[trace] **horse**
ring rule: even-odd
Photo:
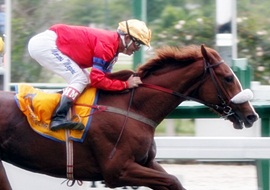
[[[73,180],[90,181],[105,181],[106,186],[113,188],[127,186],[145,186],[151,189],[160,190],[185,190],[180,181],[174,176],[165,171],[155,158],[156,148],[154,138],[156,126],[171,112],[184,101],[196,101],[205,105],[218,115],[232,122],[235,129],[241,129],[245,126],[250,128],[259,117],[250,102],[252,94],[244,92],[238,79],[231,69],[222,59],[217,51],[204,45],[191,45],[184,47],[178,47],[166,46],[156,50],[156,54],[145,63],[139,66],[135,72],[131,70],[124,70],[108,74],[108,77],[126,80],[132,74],[139,76],[143,82],[139,87],[121,92],[115,92],[99,90],[99,99],[94,107],[95,111],[92,117],[91,125],[83,142],[73,142]],[[0,91],[0,155],[1,159],[0,166],[0,190],[10,190],[12,186],[9,182],[2,163],[4,161],[26,170],[55,177],[66,178],[67,174],[66,153],[66,144],[48,139],[41,136],[31,129],[25,116],[19,109],[14,100],[15,91]],[[103,107],[112,109],[104,112]]]

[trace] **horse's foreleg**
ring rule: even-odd
[[[0,161],[0,189],[3,190],[10,190],[12,189],[7,177],[2,161]]]
[[[153,160],[149,162],[147,166],[148,167],[153,169],[159,171],[167,173],[165,169],[157,162],[154,160]]]
[[[185,188],[184,188],[176,177],[165,172],[159,164],[153,162],[151,167],[150,168],[142,166],[138,164],[133,162],[130,162],[125,165],[119,177],[117,183],[115,180],[113,183],[121,184],[123,186],[144,186],[157,190],[185,190]],[[106,182],[110,183],[109,181]]]

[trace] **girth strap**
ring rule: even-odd
[[[104,111],[118,114],[126,116],[133,119],[144,123],[151,126],[151,127],[156,128],[158,124],[152,120],[145,117],[136,113],[132,112],[128,112],[125,110],[118,108],[109,106],[99,105],[93,105],[92,107],[98,110],[99,111]]]

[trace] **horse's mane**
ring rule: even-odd
[[[156,54],[154,58],[152,58],[138,68],[137,73],[139,73],[139,76],[144,77],[151,73],[152,72],[157,70],[166,66],[178,64],[179,65],[180,64],[184,66],[190,64],[196,60],[201,59],[202,57],[200,46],[194,45],[189,45],[191,46],[186,46],[181,48],[179,47],[167,46],[160,48],[156,50]]]
[[[178,65],[185,66],[190,64],[197,60],[202,59],[201,46],[195,45],[190,45],[188,46],[183,47],[169,46],[165,46],[160,48],[156,50],[156,55],[145,63],[138,67],[137,72],[141,78],[143,78],[150,74],[150,73],[162,68],[172,65]],[[116,72],[107,74],[107,77],[112,78],[110,79],[127,80],[130,76],[130,75],[134,73],[134,71],[130,70],[123,70]],[[215,57],[219,56],[217,52],[213,49],[205,47],[209,53],[213,54]]]

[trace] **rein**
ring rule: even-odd
[[[217,78],[214,71],[213,72],[213,67],[215,67],[225,62],[222,60],[219,62],[212,65],[210,65],[204,58],[204,66],[205,64],[203,76],[205,76],[206,72],[209,71],[211,78],[217,90],[219,99],[221,100],[221,105],[223,106],[220,106],[216,104],[211,104],[196,98],[189,96],[183,94],[172,90],[170,89],[159,86],[153,84],[149,84],[145,83],[140,84],[140,86],[156,90],[166,93],[188,100],[194,101],[202,104],[208,107],[218,111],[222,111],[223,113],[222,117],[225,118],[226,118],[229,116],[234,114],[231,107],[227,105],[226,104],[225,100],[223,99],[221,91],[222,91],[225,96],[226,94],[224,88],[222,88],[222,86]]]
[[[213,69],[214,68],[225,62],[222,60],[216,64],[210,65],[204,58],[204,72],[202,78],[205,76],[207,71],[209,71],[210,76],[218,93],[218,97],[221,101],[221,106],[215,104],[211,104],[194,97],[188,96],[170,89],[162,87],[157,85],[144,83],[140,84],[139,86],[160,91],[165,93],[170,94],[183,99],[188,100],[194,101],[202,104],[217,111],[222,111],[223,113],[222,118],[226,118],[229,116],[234,114],[231,107],[227,105],[222,95],[225,95],[228,100],[228,96],[225,90],[220,83]],[[91,108],[98,110],[95,113],[107,111],[108,112],[124,115],[125,117],[121,129],[120,133],[114,146],[109,156],[109,159],[112,159],[116,151],[116,149],[120,141],[124,131],[127,124],[128,118],[131,118],[142,122],[155,128],[157,125],[155,122],[140,115],[132,112],[130,112],[135,90],[134,91],[134,87],[131,91],[131,94],[127,110],[122,110],[122,109],[109,106],[99,105],[92,105]],[[66,143],[67,159],[67,174],[68,182],[66,183],[72,182],[69,186],[73,186],[75,182],[73,175],[73,144],[68,139]],[[66,133],[67,139],[69,135],[69,129]],[[201,79],[201,84],[203,81]],[[137,75],[135,72],[135,76]]]

